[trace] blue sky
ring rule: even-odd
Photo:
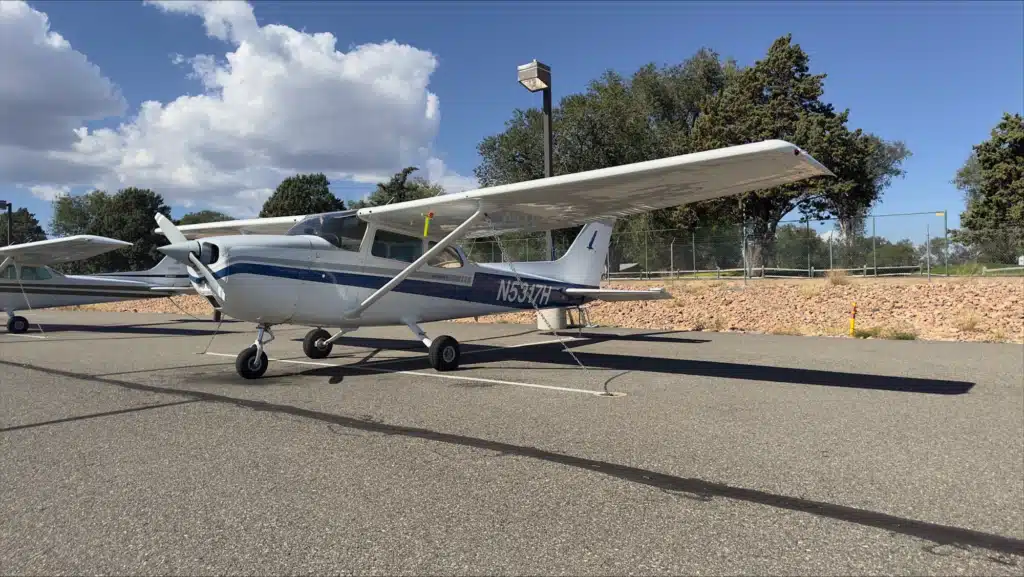
[[[812,72],[827,72],[825,100],[851,111],[851,124],[889,139],[903,139],[915,155],[906,163],[907,178],[893,182],[876,212],[893,213],[949,210],[949,227],[955,228],[964,203],[950,181],[975,144],[985,139],[1004,111],[1021,112],[1024,105],[1024,15],[1021,2],[792,3],[778,2],[563,2],[390,2],[345,3],[300,1],[255,3],[258,24],[277,23],[308,32],[332,32],[338,39],[337,49],[392,39],[432,52],[440,62],[428,86],[440,98],[441,122],[433,148],[450,169],[468,176],[479,161],[475,148],[483,137],[501,131],[513,108],[539,106],[541,100],[516,84],[515,67],[536,57],[553,68],[555,98],[584,89],[586,83],[609,68],[628,74],[646,62],[677,63],[705,45],[746,65],[761,57],[775,38],[788,32],[810,55]],[[131,117],[145,100],[168,102],[184,94],[201,92],[202,88],[170,55],[223,54],[229,50],[222,41],[208,37],[199,18],[164,13],[140,2],[38,2],[29,3],[49,16],[51,26],[121,88]],[[933,217],[879,220],[879,232],[891,236],[920,236],[925,222],[941,234],[942,219]],[[32,210],[45,226],[50,217],[49,203],[0,181],[0,195]],[[373,185],[338,186],[338,196],[359,196]],[[117,126],[117,119],[97,122],[89,126]],[[175,217],[187,210],[174,205]]]

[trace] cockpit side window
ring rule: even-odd
[[[21,280],[32,280],[39,281],[48,280],[52,278],[49,272],[45,267],[29,266],[21,266]]]
[[[345,217],[326,217],[321,236],[339,248],[350,251],[359,252],[367,226],[366,222],[356,216],[347,216]]]
[[[422,239],[388,231],[379,228],[375,233],[371,254],[374,256],[411,263],[423,254],[423,243]]]

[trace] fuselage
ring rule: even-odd
[[[581,305],[584,299],[559,292],[560,288],[590,286],[568,283],[516,270],[523,283],[517,282],[516,275],[500,266],[469,262],[460,249],[450,247],[407,278],[356,318],[346,320],[346,314],[397,275],[423,253],[426,244],[419,250],[408,243],[355,242],[346,249],[315,235],[235,235],[201,239],[205,243],[217,245],[216,260],[206,264],[223,290],[224,298],[219,307],[224,314],[240,320],[269,324],[292,324],[339,328],[416,323],[484,315],[517,310]],[[199,272],[190,266],[189,271],[194,288],[213,302],[214,292]]]
[[[72,306],[162,297],[167,295],[155,292],[144,282],[88,276],[61,276],[46,281],[24,280],[20,283],[16,280],[4,279],[0,280],[0,300],[5,311],[28,310],[64,306]]]
[[[146,271],[115,273],[96,275],[64,275],[47,266],[37,266],[8,264],[0,273],[0,308],[8,312],[66,306],[73,306],[164,297],[168,294],[155,291],[151,287],[189,287],[187,272],[184,266],[169,259],[165,259],[154,268]]]

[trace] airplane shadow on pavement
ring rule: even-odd
[[[965,381],[869,374],[713,361],[602,353],[573,350],[573,355],[589,368],[617,371],[631,371],[748,380],[753,381],[943,395],[960,395],[970,391],[976,383]],[[508,348],[463,343],[459,372],[485,367],[489,363],[514,361],[573,367],[578,366],[572,355],[565,353],[565,346],[571,349],[606,341],[649,341],[694,344],[711,342],[703,339],[675,338],[641,334],[614,335],[598,333],[585,333],[583,340],[541,344]],[[313,369],[300,374],[338,377],[340,371],[358,371],[360,367],[393,371],[406,370],[432,370],[425,355],[404,360],[391,358],[384,360]],[[352,339],[342,338],[337,345],[395,350],[423,350],[422,344],[404,339]],[[516,367],[515,371],[545,370],[532,367]]]

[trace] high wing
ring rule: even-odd
[[[191,239],[204,237],[240,234],[260,234],[283,235],[295,224],[308,215],[295,215],[293,216],[247,219],[185,225],[177,227],[186,237]],[[163,231],[158,227],[155,232],[162,235]]]
[[[86,259],[131,245],[133,243],[105,237],[90,235],[77,235],[68,237],[38,241],[0,247],[0,261],[4,260],[9,257],[23,265],[47,266],[54,264],[72,262]]]
[[[796,145],[780,140],[758,142],[614,167],[468,191],[361,209],[357,213],[363,220],[418,236],[423,235],[426,215],[433,213],[428,229],[428,237],[438,240],[468,219],[482,203],[492,223],[482,219],[466,229],[466,238],[490,236],[493,228],[499,233],[515,230],[534,231],[565,228],[607,218],[615,218],[793,183],[818,176],[835,176],[832,172]],[[240,234],[283,234],[309,214],[285,217],[260,218],[178,226],[178,230],[188,238]]]
[[[537,231],[570,227],[605,218],[621,218],[634,214],[788,184],[818,176],[835,176],[826,167],[795,145],[780,140],[758,142],[620,166],[564,175],[361,209],[356,213],[364,220],[415,235],[424,235],[425,216],[433,212],[429,225],[430,238],[440,238],[468,219],[482,205],[498,233],[514,230]],[[468,238],[492,235],[492,224],[481,218],[465,233]]]

